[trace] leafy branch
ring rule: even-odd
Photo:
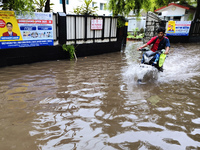
[[[46,0],[34,0],[34,4],[36,5],[36,10],[39,12],[43,12],[45,7]],[[48,5],[50,6],[50,10],[52,10],[51,6],[55,4],[51,3]]]
[[[70,60],[73,60],[75,57],[76,62],[77,60],[77,58],[75,53],[75,49],[73,45],[69,45],[63,44],[62,46],[63,50],[69,52],[70,56]]]
[[[82,5],[77,7],[78,8],[74,8],[73,12],[76,14],[80,14],[85,15],[85,14],[90,15],[97,15],[96,12],[98,7],[97,6],[93,7],[90,7],[90,5],[92,2],[92,0],[83,0],[83,4]]]
[[[3,10],[7,10],[22,11],[34,11],[34,9],[33,0],[4,0],[3,3],[2,7],[1,5],[2,9]]]

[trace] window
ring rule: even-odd
[[[67,5],[68,3],[69,5],[69,0],[65,0]],[[62,0],[60,0],[60,4],[62,4]]]
[[[163,18],[167,21],[171,20],[170,19],[170,17],[166,16]]]
[[[175,21],[180,21],[181,20],[181,16],[177,16],[172,19]]]
[[[96,2],[92,2],[92,7],[95,7],[96,6]]]
[[[104,10],[104,3],[100,3],[100,10]]]

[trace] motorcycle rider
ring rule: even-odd
[[[165,50],[164,54],[168,54],[169,52],[170,42],[168,38],[164,36],[165,32],[165,29],[162,27],[161,27],[157,30],[158,36],[152,37],[150,41],[149,41],[145,44],[136,50],[139,50],[143,48],[148,46],[149,45],[153,44],[153,47],[152,45],[151,50],[154,52],[158,52],[155,57],[155,59],[153,63],[153,65],[156,65],[158,60],[159,60],[160,55],[160,51],[163,49],[165,49]],[[143,57],[141,62],[142,64],[143,62]],[[162,72],[162,67],[161,70]]]

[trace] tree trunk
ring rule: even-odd
[[[45,8],[44,12],[50,12],[50,0],[47,0],[45,4]]]
[[[66,0],[62,0],[63,10],[64,13],[66,13]]]
[[[200,21],[200,0],[197,0],[197,4],[196,11],[194,19],[194,21]]]
[[[13,9],[14,1],[15,0],[12,0],[10,1],[9,10],[12,10]]]

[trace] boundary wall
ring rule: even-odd
[[[99,16],[75,15],[67,15],[62,13],[53,14],[53,29],[54,35],[53,33],[54,46],[48,46],[28,47],[18,48],[0,49],[0,67],[23,64],[45,61],[64,59],[69,59],[69,55],[67,51],[63,51],[62,46],[63,44],[70,45],[70,44],[74,45],[76,49],[76,53],[77,57],[82,57],[107,53],[120,51],[123,44],[123,42],[127,35],[127,27],[117,28],[117,17]],[[102,19],[102,28],[99,30],[91,30],[91,19]]]

